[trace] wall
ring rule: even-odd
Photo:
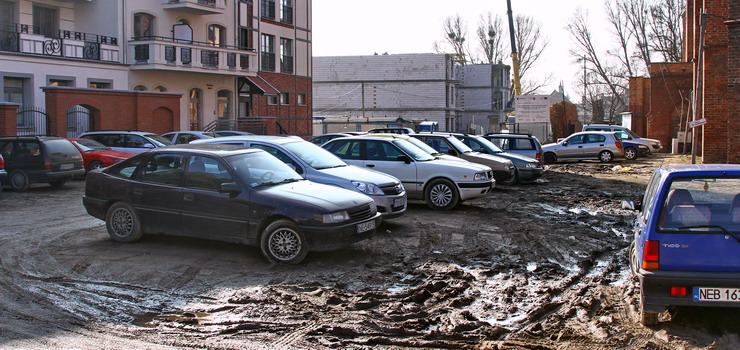
[[[740,1],[732,1],[729,6],[729,12],[728,17],[736,20],[726,22],[728,33],[728,82],[727,86],[728,104],[728,123],[727,132],[728,144],[727,163],[740,164],[740,19]]]
[[[728,113],[728,92],[727,88],[728,80],[728,27],[724,22],[728,16],[728,0],[704,0],[705,12],[712,14],[707,16],[707,22],[705,38],[704,61],[704,72],[702,113],[697,116],[707,118],[707,122],[702,128],[703,134],[702,163],[726,163],[729,141],[738,143],[737,139],[729,140],[728,135],[729,124]],[[735,127],[737,127],[737,121],[733,121]]]

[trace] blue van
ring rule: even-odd
[[[625,208],[640,210],[633,227],[634,239],[630,247],[630,266],[640,285],[640,319],[645,326],[658,324],[658,316],[667,306],[699,306],[740,307],[740,164],[708,164],[661,167],[656,170],[648,184],[642,202],[625,201],[621,204]]]

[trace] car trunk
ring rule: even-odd
[[[740,272],[740,233],[735,229],[735,237],[731,234],[725,233],[717,229],[710,229],[711,233],[706,231],[701,232],[661,234],[659,239],[660,245],[659,258],[660,270],[675,271]]]

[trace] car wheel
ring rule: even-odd
[[[630,160],[634,160],[638,157],[636,149],[633,147],[628,147],[624,149],[624,154],[626,159]]]
[[[637,259],[636,250],[636,245],[634,240],[630,243],[629,251],[628,255],[629,254],[628,258],[630,269],[631,272],[634,277],[637,277],[639,272],[639,264],[638,266],[639,260]]]
[[[599,160],[602,162],[607,163],[612,161],[613,159],[613,153],[609,151],[603,151],[599,153]]]
[[[28,190],[30,186],[30,182],[28,176],[24,172],[19,170],[16,170],[10,173],[9,184],[11,188],[15,191],[19,191],[20,192]]]
[[[99,169],[104,167],[104,165],[102,162],[98,161],[94,161],[90,163],[88,167],[88,171],[93,171],[91,170]]]
[[[513,185],[517,183],[519,179],[518,178],[518,170],[515,169],[513,174],[510,178],[505,181],[502,181],[502,184],[509,185]]]
[[[126,203],[122,202],[117,202],[110,207],[106,215],[106,224],[107,230],[111,238],[115,241],[128,243],[137,241],[142,237],[143,233],[140,221],[137,215],[132,207]]]
[[[263,254],[270,262],[274,262],[288,264],[298,264],[305,258],[308,252],[307,242],[305,237],[296,224],[288,220],[276,220],[268,225],[261,235],[260,246]]]
[[[63,186],[66,182],[66,180],[55,180],[57,181],[52,181],[48,183],[53,187],[56,188]]]
[[[429,207],[434,210],[449,210],[455,207],[459,201],[459,195],[455,186],[455,185],[448,180],[444,179],[438,179],[431,182],[426,188],[425,195],[426,202]]]
[[[557,156],[553,153],[546,153],[544,156],[544,163],[547,164],[553,164],[557,163]]]

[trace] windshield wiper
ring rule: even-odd
[[[728,230],[722,226],[718,225],[695,225],[693,226],[687,226],[679,227],[678,229],[684,229],[705,228],[717,228],[719,229],[725,233],[732,236],[739,244],[740,242],[740,233],[736,233]]]
[[[288,179],[283,179],[285,180],[274,182],[276,181],[263,182],[254,187],[271,186],[295,182],[300,181],[305,179],[290,178]]]
[[[322,167],[318,167],[314,168],[317,170],[322,170],[326,169],[342,167],[347,166],[347,164],[340,164],[338,165],[328,166]]]

